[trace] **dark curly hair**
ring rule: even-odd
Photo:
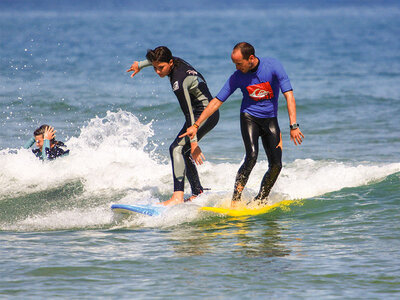
[[[171,53],[170,49],[165,46],[159,46],[153,50],[149,49],[147,52],[146,57],[150,62],[158,61],[156,62],[170,62],[171,59],[173,59],[172,53]]]

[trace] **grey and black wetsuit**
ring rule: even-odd
[[[174,184],[174,191],[184,191],[184,182],[185,174],[189,181],[193,195],[199,195],[203,190],[199,178],[196,166],[190,155],[190,142],[199,140],[212,129],[215,127],[219,119],[219,111],[217,111],[204,122],[199,128],[196,136],[191,140],[187,137],[179,138],[179,135],[185,133],[187,128],[193,125],[207,106],[212,98],[205,80],[203,76],[188,63],[180,58],[174,56],[173,60],[174,64],[169,76],[171,86],[179,102],[181,108],[185,116],[185,123],[175,139],[169,147],[172,164]],[[152,64],[147,60],[139,62],[139,69]]]

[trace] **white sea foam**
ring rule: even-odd
[[[109,224],[113,222],[113,216],[107,207],[97,207],[96,208],[86,209],[85,210],[74,208],[66,210],[54,211],[50,213],[33,215],[26,218],[21,221],[12,224],[0,225],[3,230],[15,230],[19,231],[34,230],[61,230],[75,228],[98,228]]]
[[[0,162],[3,167],[0,178],[0,198],[46,190],[52,187],[62,185],[72,180],[79,180],[83,183],[85,191],[92,193],[103,193],[109,190],[119,190],[129,188],[140,190],[146,187],[155,185],[163,191],[163,183],[170,172],[170,167],[156,158],[153,152],[154,147],[149,150],[143,150],[150,145],[149,139],[154,134],[150,124],[141,124],[136,116],[123,111],[117,112],[108,112],[104,118],[93,118],[86,126],[81,129],[81,134],[66,141],[70,155],[50,162],[43,163],[33,156],[30,150],[20,149],[8,149],[0,151]]]
[[[78,197],[84,201],[88,197],[100,199],[90,208],[79,209],[71,205],[71,209],[62,208],[34,215],[12,224],[0,224],[1,229],[16,230],[82,228],[108,225],[112,226],[114,219],[110,208],[111,204],[100,200],[118,193],[126,195],[121,199],[117,199],[114,203],[132,204],[137,203],[155,203],[160,201],[161,194],[166,200],[172,191],[171,165],[166,159],[155,156],[155,146],[150,143],[153,133],[151,123],[143,124],[130,112],[110,112],[103,118],[93,118],[82,128],[79,136],[65,142],[72,153],[67,157],[59,159],[52,162],[42,163],[27,150],[21,149],[8,149],[0,152],[0,163],[2,167],[0,175],[0,200],[47,190],[51,188],[64,185],[71,181],[79,180],[84,188],[83,194]],[[309,198],[340,190],[347,187],[357,187],[381,180],[391,174],[400,172],[400,163],[385,164],[372,162],[356,163],[348,163],[333,161],[315,161],[311,158],[285,163],[271,194],[272,202],[287,199]],[[214,163],[207,161],[198,168],[203,186],[213,188],[196,200],[197,205],[212,205],[230,200],[232,193],[235,176],[240,164],[234,163]],[[159,217],[140,217],[131,222],[129,226],[171,226],[194,220],[199,216],[197,206],[185,204],[168,209],[167,213]],[[255,167],[246,186],[243,196],[249,200],[257,194],[260,182],[268,166],[267,161],[259,161]],[[189,193],[188,186],[185,192]]]

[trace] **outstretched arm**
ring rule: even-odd
[[[292,89],[291,91],[285,92],[284,95],[286,99],[287,103],[288,114],[289,114],[290,125],[295,124],[297,124],[296,113],[296,104],[295,100]],[[301,144],[304,137],[304,136],[298,127],[295,129],[291,129],[290,131],[291,139],[295,144],[296,145]]]
[[[202,113],[199,118],[193,125],[188,128],[187,129],[186,133],[183,134],[178,137],[181,137],[188,136],[192,139],[196,134],[199,126],[215,112],[219,109],[223,102],[218,99],[219,98],[213,98]]]
[[[35,143],[35,139],[36,138],[32,137],[29,139],[30,140],[26,142],[24,146],[24,149],[28,149]]]
[[[134,62],[131,66],[126,72],[134,72],[131,75],[131,77],[134,77],[142,68],[147,67],[153,64],[147,60],[143,60],[145,61],[137,62],[139,61],[134,61]]]

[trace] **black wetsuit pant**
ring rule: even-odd
[[[262,180],[259,192],[255,199],[258,200],[266,200],[282,168],[282,145],[281,134],[278,123],[277,118],[257,118],[246,113],[241,113],[240,118],[241,130],[246,152],[245,160],[238,171],[236,178],[232,201],[237,201],[241,200],[241,196],[243,189],[247,182],[250,174],[257,161],[259,146],[258,142],[260,135],[269,163],[269,167]]]
[[[185,124],[178,134],[176,138],[169,148],[172,163],[174,186],[174,191],[184,191],[184,178],[187,177],[189,181],[193,195],[197,195],[204,191],[200,181],[195,163],[191,157],[191,149],[189,137],[178,138],[180,135],[186,132],[187,128],[186,122]],[[219,111],[217,111],[212,115],[198,128],[197,135],[197,139],[198,141],[206,134],[215,127],[219,119]],[[202,111],[195,112],[195,120],[198,119]]]

